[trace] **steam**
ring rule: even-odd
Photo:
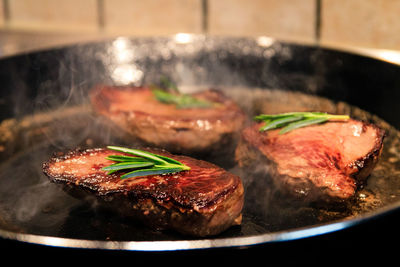
[[[48,181],[44,181],[33,186],[24,189],[21,193],[15,204],[15,219],[20,222],[25,223],[33,220],[37,214],[45,215],[38,217],[40,220],[36,220],[38,225],[43,224],[51,227],[58,224],[62,223],[68,215],[71,207],[73,206],[74,201],[63,201],[63,208],[59,207],[60,203],[60,197],[59,199],[60,192],[54,189],[53,185]],[[50,212],[56,209],[60,211],[56,214]]]
[[[135,146],[141,144],[136,141],[128,138],[107,121],[93,113],[88,100],[88,92],[97,84],[128,85],[142,85],[158,82],[161,74],[170,77],[185,94],[213,87],[222,90],[239,104],[249,116],[248,124],[254,114],[280,107],[303,107],[311,110],[321,106],[321,99],[304,97],[299,105],[299,95],[277,90],[281,86],[282,78],[270,74],[269,68],[278,66],[268,62],[273,58],[277,62],[282,64],[292,59],[291,50],[266,37],[260,38],[254,41],[242,40],[228,42],[224,39],[209,39],[188,35],[180,35],[173,39],[160,42],[156,40],[149,39],[133,41],[125,38],[118,38],[102,49],[82,47],[64,55],[54,71],[49,70],[51,77],[41,81],[37,88],[29,88],[29,85],[21,83],[20,93],[15,96],[15,114],[23,114],[28,101],[31,89],[37,91],[33,105],[33,112],[15,123],[14,138],[11,142],[16,145],[14,157],[0,166],[0,217],[7,218],[23,231],[57,235],[74,209],[82,205],[82,201],[69,196],[57,185],[49,182],[42,172],[42,164],[55,152],[64,152],[74,148],[100,147],[112,144]],[[288,201],[271,182],[268,166],[258,165],[252,169],[233,167],[227,164],[229,171],[243,178],[246,194],[244,215],[250,217],[265,232],[318,222],[318,215],[311,207],[300,207],[293,202]],[[235,55],[246,58],[257,58],[264,62],[262,71],[249,69],[243,70]],[[306,84],[300,84],[309,92],[315,92],[316,88],[315,83],[304,76],[297,79],[310,81]],[[223,168],[225,159],[206,158],[205,160],[219,162]],[[335,104],[324,102],[323,107],[336,108]],[[260,80],[268,82],[265,84],[257,84]],[[247,234],[257,234],[247,229]]]
[[[71,197],[61,193],[60,188],[55,185],[50,183],[43,175],[41,166],[41,162],[49,151],[42,147],[40,149],[28,150],[26,154],[21,154],[8,161],[0,170],[0,191],[1,215],[5,217],[8,224],[21,229],[20,231],[24,231],[25,225],[29,225],[32,233],[40,233],[47,232],[52,228],[59,229],[69,214],[70,209],[78,203]]]

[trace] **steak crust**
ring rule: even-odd
[[[382,151],[385,132],[375,125],[353,120],[345,122],[329,122],[322,124],[310,126],[294,130],[285,134],[279,134],[280,129],[263,132],[258,131],[264,123],[256,123],[243,130],[242,135],[235,153],[235,157],[241,167],[258,170],[261,162],[261,174],[270,176],[279,190],[306,201],[315,202],[336,202],[352,198],[358,186],[364,183],[374,168]]]
[[[172,229],[184,234],[196,236],[204,236],[215,235],[234,225],[241,224],[241,210],[243,206],[244,190],[240,178],[206,161],[198,160],[185,156],[170,155],[167,151],[153,150],[148,151],[175,159],[190,167],[190,170],[166,175],[155,175],[124,179],[120,179],[121,173],[115,173],[108,175],[102,168],[113,163],[105,158],[110,155],[123,155],[123,153],[101,148],[96,149],[77,150],[61,155],[55,156],[43,164],[43,171],[51,181],[64,184],[66,189],[75,195],[77,191],[82,198],[82,191],[86,194],[93,194],[124,216],[133,217],[140,220],[150,227],[158,229]]]
[[[130,136],[137,138],[148,145],[165,149],[169,152],[190,154],[211,152],[222,148],[231,147],[236,144],[240,131],[245,120],[245,114],[235,103],[221,92],[216,90],[208,90],[194,94],[197,98],[218,103],[214,106],[209,108],[191,108],[179,109],[172,105],[159,102],[154,96],[150,88],[144,87],[122,87],[100,86],[92,91],[90,95],[91,103],[94,111],[111,121]]]

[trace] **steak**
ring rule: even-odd
[[[208,90],[191,95],[197,98],[213,102],[217,104],[207,108],[178,108],[174,105],[160,102],[155,97],[151,89],[146,87],[118,87],[105,86],[95,88],[90,95],[91,103],[94,111],[111,121],[130,136],[137,138],[147,145],[162,148],[171,152],[188,154],[205,153],[229,147],[235,147],[240,131],[245,120],[245,115],[235,102],[230,99],[221,92],[216,90]]]
[[[374,125],[355,120],[350,120],[346,122],[329,122],[297,129],[285,134],[279,134],[280,129],[270,131],[260,132],[259,129],[264,123],[256,123],[243,130],[242,135],[235,153],[235,157],[241,167],[250,169],[258,169],[260,174],[272,177],[273,183],[280,190],[305,201],[316,202],[336,202],[352,198],[358,186],[362,185],[375,167],[383,147],[384,131]],[[256,168],[261,163],[264,168]]]
[[[43,170],[52,182],[61,183],[69,193],[83,197],[88,194],[97,196],[101,201],[114,209],[125,217],[134,217],[154,229],[172,229],[184,234],[196,236],[204,236],[215,235],[234,225],[239,225],[241,221],[241,210],[243,205],[244,193],[243,186],[240,178],[211,163],[185,156],[176,156],[160,150],[149,150],[147,151],[172,158],[190,167],[190,170],[171,174],[153,175],[124,179],[120,179],[121,173],[117,172],[108,175],[102,168],[114,162],[105,158],[110,155],[125,155],[123,153],[101,148],[96,149],[76,150],[61,155],[55,156],[43,164]]]

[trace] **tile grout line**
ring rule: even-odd
[[[321,16],[322,4],[322,0],[315,0],[316,7],[315,10],[315,23],[314,36],[316,44],[318,45],[320,44],[321,32],[321,23],[322,25]]]
[[[9,0],[3,0],[3,8],[4,20],[4,24],[6,27],[9,26],[11,18],[11,16],[9,4]]]
[[[104,14],[105,16],[104,0],[97,0],[97,17],[98,29],[101,33],[102,32],[105,30],[105,19]]]
[[[201,0],[202,2],[202,15],[201,13],[202,21],[202,30],[203,34],[207,34],[208,32],[208,0]]]

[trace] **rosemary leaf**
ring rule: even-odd
[[[262,114],[254,117],[255,120],[263,120],[263,121],[276,119],[284,117],[289,117],[295,115],[303,116],[303,114],[299,112],[293,112],[289,113],[273,114]]]
[[[270,121],[264,126],[260,128],[260,131],[265,131],[273,129],[282,127],[284,125],[288,124],[288,123],[301,120],[304,117],[300,116],[289,116],[287,117],[283,117]]]
[[[131,178],[136,177],[143,176],[154,175],[167,174],[174,173],[182,171],[182,169],[180,168],[172,168],[158,167],[154,167],[154,168],[138,170],[132,171],[125,174],[121,176],[121,179]]]
[[[130,154],[148,159],[156,163],[164,164],[167,163],[166,161],[160,158],[154,154],[141,150],[115,146],[107,146],[107,148],[113,150]]]
[[[137,162],[139,163],[133,162],[125,162],[121,163],[113,164],[103,168],[103,170],[110,171],[119,170],[130,169],[147,167],[154,166],[154,163],[150,162]]]
[[[208,108],[212,106],[213,106],[213,102],[196,98],[186,94],[180,94],[170,93],[160,89],[152,89],[153,93],[158,101],[168,104],[174,104],[178,109],[197,108]]]
[[[170,88],[173,92],[180,93],[180,92],[177,86],[169,80],[166,76],[162,76],[160,79],[160,81],[163,87],[164,87],[168,90],[170,90]]]
[[[322,123],[327,121],[328,119],[329,118],[325,118],[321,117],[322,118],[310,118],[294,122],[289,124],[280,131],[280,134],[283,134],[298,128],[305,127],[310,125]]]
[[[161,89],[153,88],[152,91],[156,99],[160,102],[168,104],[175,104],[175,105],[179,104],[179,101],[177,97],[170,93]]]
[[[174,164],[184,166],[184,164],[178,161],[171,158],[166,157],[161,155],[158,155],[150,153],[151,154],[160,158],[171,164]]]
[[[262,114],[254,117],[255,120],[260,120],[265,122],[265,125],[258,130],[265,131],[283,127],[279,134],[283,134],[293,130],[311,125],[323,123],[327,121],[347,121],[350,117],[347,115],[334,115],[321,112],[287,112],[289,113],[273,114]]]
[[[151,175],[165,174],[178,172],[188,170],[191,168],[178,161],[168,157],[156,154],[141,150],[115,146],[107,146],[107,148],[113,150],[134,155],[134,157],[125,155],[111,155],[106,157],[106,159],[117,162],[101,169],[109,172],[106,174],[111,174],[118,171],[124,171],[131,170],[131,171],[120,176],[121,179],[131,178],[135,177]]]
[[[122,155],[111,155],[105,158],[112,161],[124,162],[129,161],[145,161],[147,160],[139,157],[134,157]]]
[[[173,83],[165,76],[161,76],[160,81],[161,87],[155,85],[151,85],[150,87],[156,99],[160,102],[167,104],[171,104],[175,105],[178,109],[197,108],[208,108],[212,107],[215,103],[214,102],[197,98],[190,95],[181,93],[178,87]]]

